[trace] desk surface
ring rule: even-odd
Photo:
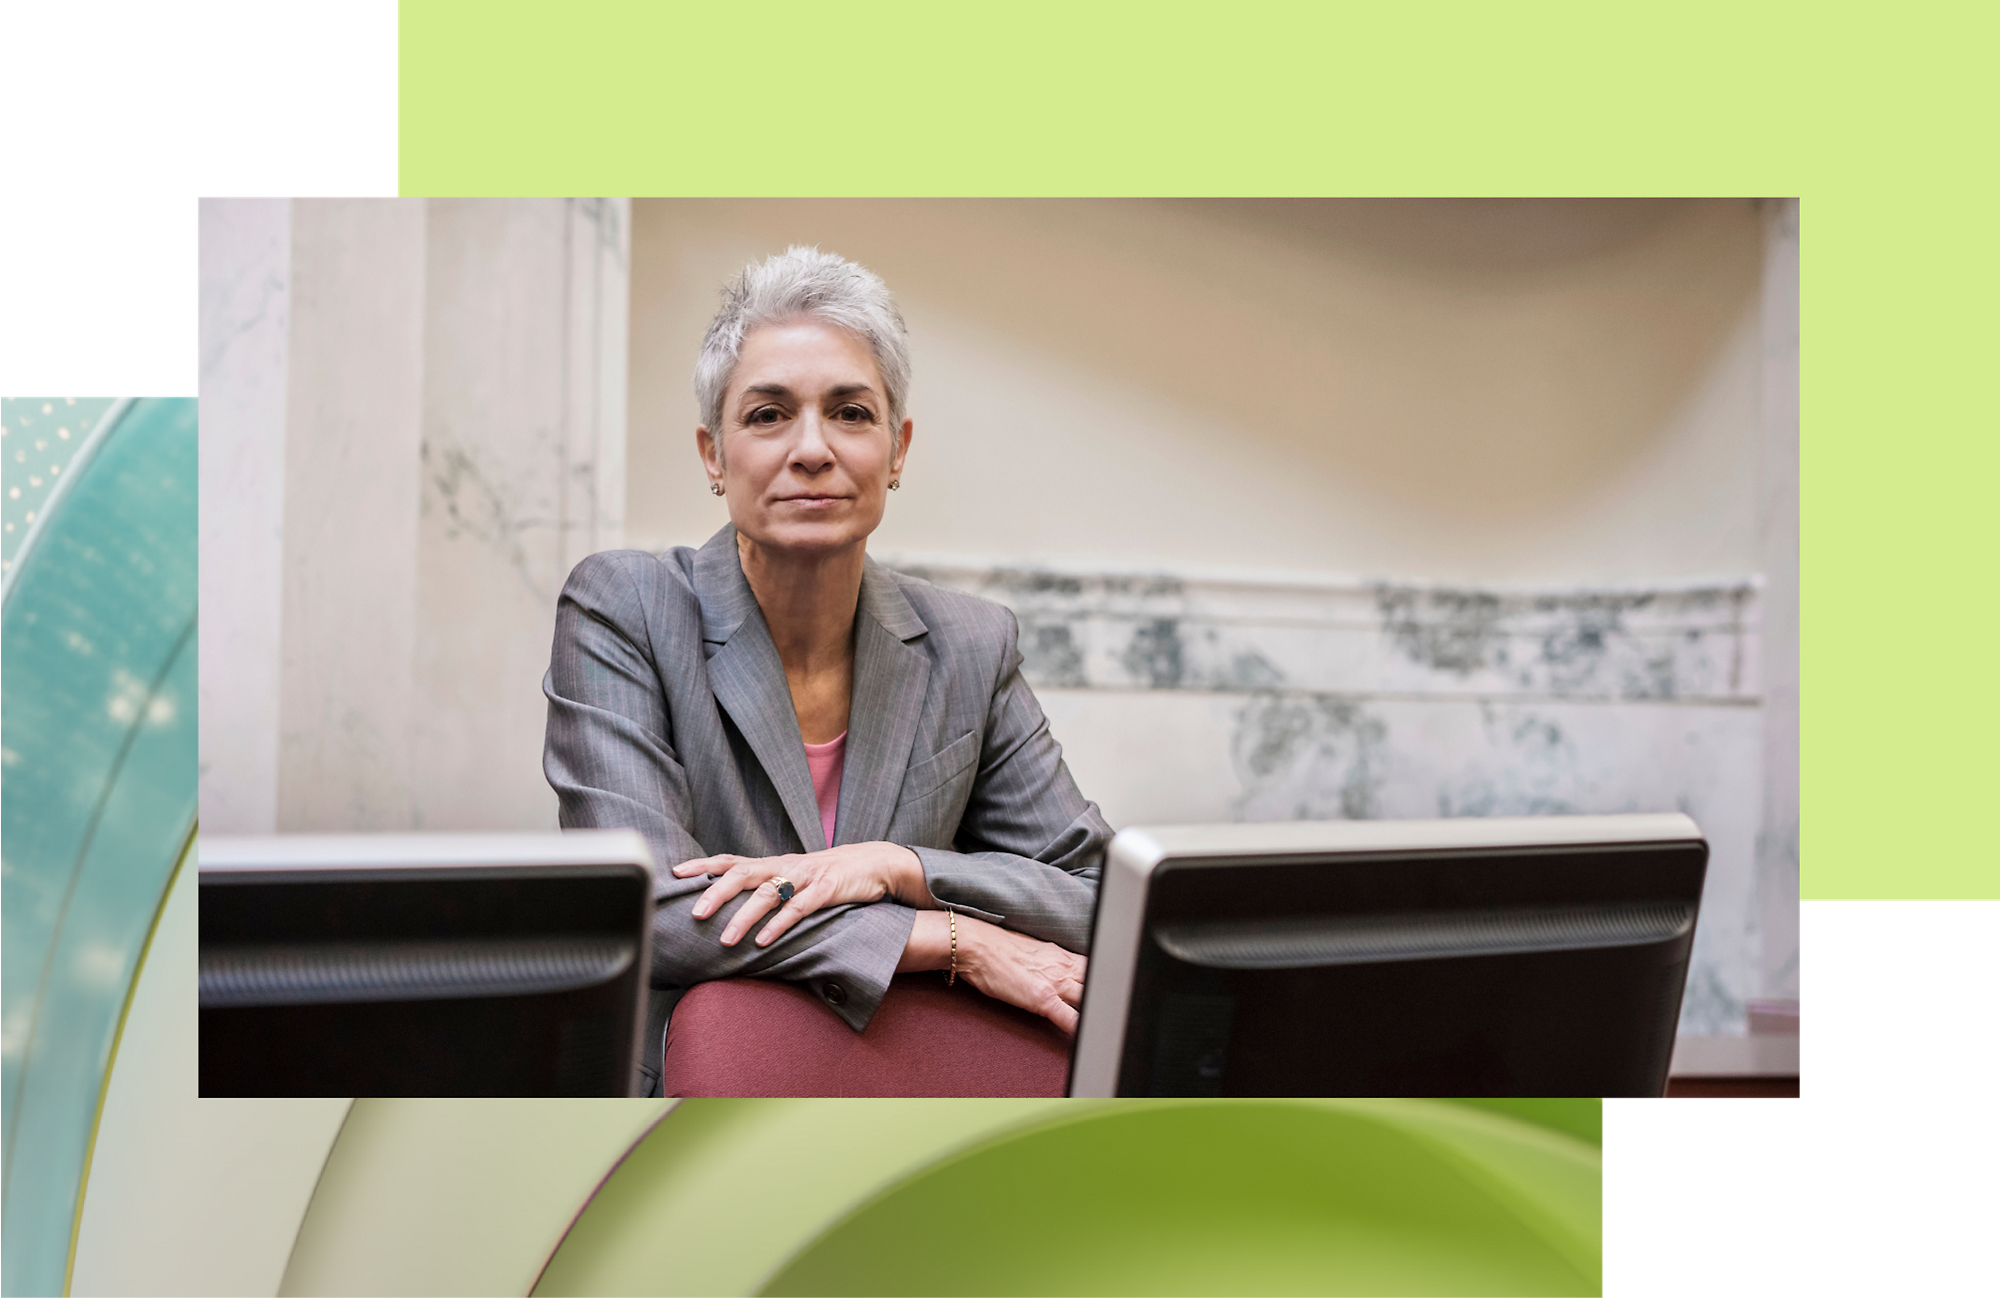
[[[1799,1039],[1796,1035],[1704,1036],[1683,1035],[1677,1039],[1669,1072],[1673,1078],[1799,1076]]]
[[[1799,1080],[1795,1077],[1702,1078],[1670,1078],[1665,1093],[1667,1098],[1799,1098]]]

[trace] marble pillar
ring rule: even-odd
[[[415,824],[428,829],[554,828],[557,807],[539,767],[546,707],[539,685],[548,660],[556,600],[570,567],[590,552],[619,546],[622,532],[628,232],[623,199],[434,200],[430,205],[415,659]]]
[[[417,702],[411,668],[415,645],[427,214],[424,200],[299,200],[292,205],[292,283],[283,476],[283,582],[278,819],[279,830],[393,830],[416,823],[411,736]]]
[[[291,205],[289,200],[224,199],[200,203],[200,516],[199,817],[211,833],[270,833],[277,824],[281,601],[286,382],[291,273]]]
[[[1767,245],[1762,294],[1763,375],[1760,420],[1758,538],[1764,586],[1763,611],[1764,678],[1762,790],[1763,800],[1757,850],[1763,995],[1796,999],[1799,994],[1799,421],[1799,199],[1783,199],[1766,205]]]
[[[629,205],[616,199],[218,201],[202,206],[203,507],[202,816],[210,831],[548,828],[556,806],[539,768],[545,705],[540,692],[559,589],[575,561],[623,540]]]

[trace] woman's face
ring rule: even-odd
[[[913,426],[907,419],[894,457],[887,394],[870,346],[858,335],[820,322],[802,321],[754,329],[745,336],[722,406],[722,429],[697,428],[697,441],[711,481],[722,484],[732,521],[741,535],[760,547],[803,554],[832,551],[861,543],[882,521],[888,485],[900,473]]]

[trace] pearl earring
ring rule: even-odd
[[[900,485],[900,478],[892,481],[888,484],[888,490],[898,490]]]
[[[710,482],[709,487],[711,494],[717,497],[724,495],[724,488],[720,483],[714,482]]]

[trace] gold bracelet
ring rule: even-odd
[[[948,922],[950,933],[950,971],[948,979],[948,987],[955,985],[956,967],[956,944],[955,913],[947,907]]]

